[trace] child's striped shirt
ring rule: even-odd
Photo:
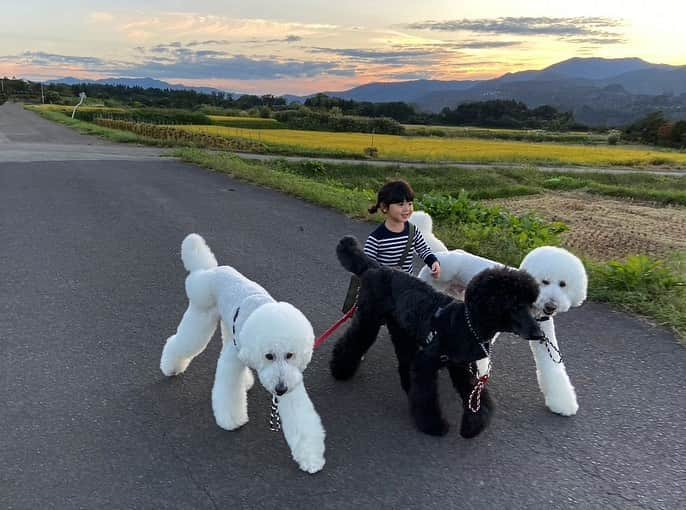
[[[385,266],[398,266],[400,258],[404,251],[407,243],[409,232],[409,222],[406,222],[403,232],[396,233],[391,231],[383,224],[376,228],[368,237],[365,243],[364,252],[370,257]],[[414,236],[410,252],[403,263],[402,270],[409,273],[413,272],[413,258],[411,255],[412,251],[421,258],[422,258],[429,268],[437,259],[426,243],[419,229],[415,228]]]

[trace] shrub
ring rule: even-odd
[[[621,138],[621,132],[617,130],[611,130],[608,134],[607,141],[609,145],[617,145]]]
[[[625,262],[615,261],[608,262],[606,266],[599,268],[599,273],[603,278],[597,284],[608,291],[639,292],[649,292],[653,293],[660,292],[684,285],[671,271],[664,266],[664,262],[657,260],[653,260],[644,255],[630,256]]]
[[[377,158],[379,153],[378,148],[376,147],[365,147],[363,151],[364,155],[370,158]]]

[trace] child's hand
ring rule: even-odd
[[[438,279],[440,278],[441,270],[440,263],[437,261],[432,264],[431,269],[431,274],[434,279]]]

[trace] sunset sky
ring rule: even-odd
[[[0,0],[0,76],[15,76],[38,81],[70,76],[81,78],[128,77],[152,77],[172,83],[211,86],[225,90],[250,93],[297,94],[347,89],[367,82],[424,79],[458,80],[491,78],[510,72],[541,68],[572,57],[639,57],[654,63],[686,65],[686,1],[590,0],[480,0],[476,1],[444,0],[408,1],[404,0],[288,1],[246,0],[144,1],[15,1]]]

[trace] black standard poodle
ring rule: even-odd
[[[479,410],[471,412],[470,399],[476,383],[470,365],[490,352],[490,340],[497,332],[508,331],[527,339],[543,339],[544,335],[532,313],[532,305],[537,299],[539,287],[534,278],[524,271],[502,268],[485,270],[472,279],[466,290],[464,303],[458,302],[411,275],[396,269],[382,266],[364,254],[355,237],[345,236],[337,245],[337,255],[343,267],[361,278],[357,309],[350,327],[335,345],[330,365],[333,377],[342,380],[351,378],[358,368],[361,359],[376,339],[381,325],[386,324],[395,349],[402,388],[408,393],[411,411],[418,428],[429,435],[444,435],[450,428],[442,416],[437,393],[437,373],[443,367],[447,367],[454,387],[461,396],[464,407],[460,434],[466,438],[477,436],[488,424],[493,411],[493,404],[485,387],[481,393]]]

